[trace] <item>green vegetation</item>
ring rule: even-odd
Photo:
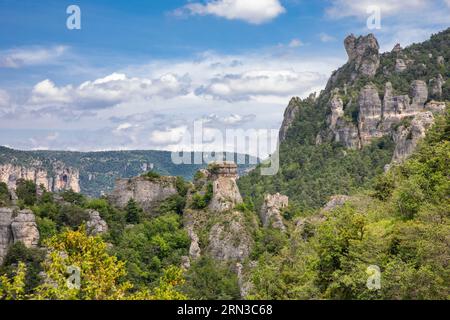
[[[450,233],[450,182],[449,178],[450,166],[450,111],[445,117],[441,117],[413,156],[402,165],[391,169],[388,173],[377,177],[374,190],[353,196],[349,203],[327,214],[327,221],[315,226],[315,231],[305,240],[292,233],[288,244],[260,255],[258,267],[252,272],[255,288],[252,297],[260,299],[419,299],[448,299],[448,289],[450,285],[450,271],[447,264],[450,257],[450,245],[448,237]],[[368,290],[366,284],[368,277],[367,268],[372,265],[379,266],[381,273],[381,290]],[[281,246],[283,241],[277,241]]]

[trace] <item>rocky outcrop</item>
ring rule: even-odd
[[[344,43],[349,59],[349,63],[354,64],[354,71],[352,75],[352,80],[354,80],[360,75],[370,77],[374,77],[380,64],[379,45],[377,40],[372,33],[366,36],[361,36],[357,38],[352,34],[345,39]]]
[[[189,251],[190,259],[196,259],[202,254],[207,254],[219,261],[230,262],[243,262],[249,255],[253,244],[252,229],[258,227],[257,221],[249,221],[243,212],[236,210],[236,205],[243,202],[236,183],[237,175],[237,167],[235,163],[231,162],[215,162],[208,165],[207,170],[201,170],[201,174],[197,174],[192,189],[188,194],[187,208],[184,211],[184,224],[191,239],[191,243]],[[192,205],[189,196],[192,200],[193,195],[205,194],[205,189],[212,185],[212,193],[210,201],[208,205],[205,209],[199,209]],[[252,224],[251,229],[248,224]]]
[[[99,212],[94,210],[88,210],[89,219],[86,224],[86,229],[89,234],[94,236],[103,234],[107,232],[108,230],[108,226],[106,222],[102,219]]]
[[[411,109],[414,111],[419,111],[423,110],[425,104],[428,99],[428,89],[427,85],[424,81],[420,80],[416,80],[412,82],[410,91],[410,95],[412,99],[411,105]]]
[[[39,243],[39,232],[36,221],[34,213],[30,210],[23,210],[18,212],[17,216],[12,220],[11,227],[14,243],[21,242],[28,248],[36,247]]]
[[[432,112],[428,111],[419,113],[413,118],[410,124],[401,125],[394,134],[393,138],[396,145],[393,157],[392,162],[397,163],[401,162],[411,155],[415,149],[418,143],[425,135],[427,130],[433,125],[434,121],[434,117]]]
[[[115,185],[113,192],[107,198],[116,206],[120,208],[124,208],[130,199],[134,199],[143,210],[149,212],[157,206],[162,201],[173,195],[177,194],[177,190],[175,185],[176,181],[176,177],[165,177],[151,178],[143,176],[127,179],[117,179]]]
[[[222,212],[232,210],[237,204],[242,203],[242,199],[236,181],[238,177],[236,164],[232,162],[219,162],[217,163],[213,163],[209,165],[209,170],[211,179],[213,186],[213,196],[209,205],[210,210],[218,212]]]
[[[273,195],[268,194],[264,197],[264,201],[260,211],[260,216],[263,226],[266,228],[270,226],[277,229],[284,231],[286,230],[283,220],[281,212],[282,209],[288,207],[288,197],[278,193]]]
[[[0,208],[0,266],[3,262],[3,260],[7,253],[9,245],[13,242],[11,227],[13,213],[13,209],[9,208]]]
[[[442,87],[444,84],[444,80],[441,74],[438,74],[434,79],[430,79],[429,83],[430,87],[430,93],[432,98],[434,98],[438,99],[442,97]]]
[[[285,140],[286,138],[287,132],[290,127],[294,121],[298,113],[299,109],[299,105],[301,101],[299,97],[295,97],[290,100],[290,101],[285,111],[283,121],[280,130],[279,134],[279,138],[280,142]]]
[[[324,207],[323,206],[322,212],[328,212],[333,210],[344,205],[345,203],[351,199],[349,196],[343,195],[335,195],[331,197],[330,198],[330,199]]]
[[[394,67],[395,72],[399,73],[405,71],[408,67],[406,63],[403,59],[396,59],[395,68]]]
[[[55,162],[50,173],[45,169],[43,168],[41,163],[36,163],[36,165],[28,166],[22,166],[11,164],[6,164],[0,165],[0,182],[6,183],[10,189],[15,190],[17,181],[21,179],[33,181],[37,186],[44,186],[45,189],[49,191],[56,192],[64,190],[72,190],[76,192],[80,192],[79,177],[79,170],[69,167],[68,167],[61,163]]]
[[[21,242],[27,247],[30,248],[37,247],[39,243],[39,233],[34,213],[30,210],[18,210],[18,208],[0,208],[0,264],[2,263],[8,251],[9,246],[14,243]]]
[[[367,84],[361,91],[358,99],[359,109],[358,123],[360,139],[363,146],[369,144],[372,138],[382,137],[382,134],[379,129],[379,125],[381,121],[382,110],[381,106],[382,104],[376,86],[372,84]]]

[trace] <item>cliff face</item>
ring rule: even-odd
[[[0,165],[0,182],[6,183],[10,189],[15,190],[17,181],[21,179],[33,181],[37,186],[43,185],[46,190],[54,192],[71,189],[76,192],[80,192],[79,177],[79,170],[67,167],[61,163],[55,163],[51,173],[44,169],[43,169],[38,162],[35,166],[22,166],[11,164],[4,164]]]
[[[31,210],[23,210],[15,212],[15,210],[11,208],[0,208],[0,265],[7,253],[9,246],[14,243],[21,242],[27,247],[30,248],[37,247],[39,242],[39,233],[35,219],[35,216]]]
[[[160,202],[173,195],[177,194],[177,190],[175,186],[176,178],[174,177],[161,177],[152,179],[142,176],[140,177],[125,179],[117,179],[114,190],[108,197],[113,204],[120,208],[124,208],[130,199],[134,199],[138,203],[140,207],[146,211],[151,211]]]
[[[325,100],[327,111],[325,125],[316,137],[316,144],[321,144],[325,142],[337,142],[351,149],[359,149],[372,143],[374,139],[389,136],[397,145],[394,161],[405,159],[410,155],[424,131],[431,126],[433,117],[430,112],[434,114],[442,112],[445,108],[445,102],[433,101],[429,100],[444,98],[443,87],[446,81],[440,73],[428,80],[419,79],[410,81],[408,90],[398,90],[399,77],[407,76],[410,68],[415,74],[424,78],[424,64],[408,56],[414,54],[419,55],[414,50],[406,52],[398,45],[389,53],[380,56],[378,43],[373,34],[356,38],[353,34],[346,38],[344,42],[345,48],[348,54],[348,62],[342,67],[333,73],[325,90],[321,92],[319,100]],[[286,110],[283,124],[280,130],[280,138],[283,142],[299,111],[299,105],[302,101],[295,98],[290,101]],[[437,65],[435,60],[429,53],[430,64],[437,68],[445,67],[445,58],[440,59],[441,64]],[[417,126],[407,130],[401,124],[407,120],[412,122]],[[405,136],[411,137],[411,133],[415,138],[405,140]],[[396,86],[392,85],[391,78],[395,80]],[[395,65],[391,64],[392,59],[396,61]],[[427,123],[422,126],[426,117]],[[401,72],[396,76],[391,75]]]
[[[207,170],[201,170],[201,178],[195,181],[189,195],[186,208],[184,214],[185,225],[191,238],[190,257],[195,260],[202,254],[207,254],[219,261],[226,262],[231,262],[244,261],[249,255],[253,242],[252,229],[257,228],[257,221],[249,221],[242,211],[236,210],[236,205],[242,203],[242,199],[236,182],[237,174],[237,167],[234,163],[226,162],[210,164]],[[213,188],[209,204],[203,209],[197,208],[192,206],[193,196],[201,194],[207,194],[209,185]],[[248,227],[253,224],[253,228]],[[199,237],[203,234],[203,238]]]

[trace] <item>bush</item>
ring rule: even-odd
[[[27,180],[19,179],[17,182],[16,193],[19,199],[22,200],[25,206],[31,206],[35,204],[37,200],[36,193],[36,185],[34,182]]]
[[[77,193],[72,190],[67,190],[63,192],[62,191],[61,196],[63,199],[65,201],[78,206],[84,206],[86,202],[86,200],[85,196],[79,193]]]
[[[9,198],[9,193],[8,188],[5,182],[0,182],[0,206],[8,204],[10,199]]]
[[[203,256],[193,264],[186,274],[186,283],[183,290],[191,299],[208,300],[236,300],[240,298],[240,293],[238,283],[237,275],[226,266],[209,257]]]

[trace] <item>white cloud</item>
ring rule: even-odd
[[[288,46],[291,48],[296,48],[300,47],[304,45],[302,41],[299,39],[292,39],[289,44]]]
[[[65,46],[58,45],[60,46],[49,47],[51,48],[35,47],[31,47],[15,49],[0,51],[0,68],[19,68],[25,66],[40,65],[48,63],[54,63],[56,59],[62,56],[69,49]]]
[[[189,3],[182,8],[176,10],[174,14],[181,15],[185,13],[193,15],[213,15],[231,20],[242,20],[252,24],[261,24],[272,20],[286,11],[279,0],[208,0],[205,4],[199,3]]]
[[[329,42],[336,41],[336,38],[326,33],[320,33],[319,36],[319,38],[321,42],[326,42],[324,43]]]
[[[129,78],[124,74],[114,73],[110,75],[91,81],[87,81],[76,87],[72,85],[58,87],[49,79],[40,82],[34,86],[31,97],[29,101],[32,105],[44,106],[55,105],[70,105],[79,109],[100,109],[114,106],[120,103],[140,99],[149,99],[155,96],[166,98],[187,94],[189,86],[190,79],[185,76],[179,76],[169,73],[154,79],[138,78]]]
[[[313,72],[296,72],[293,70],[266,70],[262,69],[235,74],[226,74],[213,79],[205,86],[201,87],[195,92],[200,95],[209,95],[215,98],[232,101],[237,100],[247,100],[259,96],[288,96],[308,89],[325,80],[325,77],[319,73]]]
[[[179,127],[169,128],[165,130],[156,130],[152,132],[150,136],[150,140],[154,143],[158,145],[165,145],[176,144],[180,142],[185,134],[187,133],[187,126],[181,126]]]

